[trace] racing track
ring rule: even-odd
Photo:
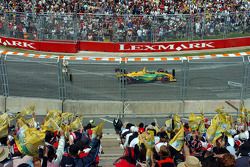
[[[69,68],[73,75],[73,82],[66,80],[67,98],[77,100],[122,100],[121,89],[124,89],[126,100],[182,100],[184,92],[186,95],[185,99],[193,100],[212,99],[236,99],[240,97],[241,88],[228,86],[228,81],[238,82],[242,82],[244,70],[241,58],[217,58],[219,59],[201,60],[193,60],[188,63],[183,64],[182,62],[176,61],[164,63],[159,62],[155,63],[131,62],[124,65],[119,64],[119,62],[114,63],[108,62],[87,62],[71,61],[69,64]],[[7,67],[10,96],[41,97],[46,98],[58,98],[57,60],[34,59],[15,56],[8,56],[6,61]],[[142,69],[144,66],[151,70],[156,70],[159,68],[163,68],[170,71],[175,67],[177,82],[175,83],[166,83],[164,84],[159,82],[151,83],[126,85],[126,88],[121,88],[121,84],[115,77],[114,68],[126,66],[127,71],[138,70]],[[245,93],[245,97],[249,97],[249,83]],[[184,77],[187,77],[186,82],[184,82]],[[186,74],[184,69],[189,70]],[[182,89],[186,85],[187,89]],[[2,95],[2,87],[0,92]]]

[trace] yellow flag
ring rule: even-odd
[[[200,134],[206,133],[206,131],[204,119],[204,115],[202,113],[201,118],[201,120],[200,121],[198,130]]]
[[[8,129],[9,125],[8,116],[5,112],[4,114],[0,115],[0,138],[8,136]]]
[[[172,127],[173,129],[172,124],[172,119],[169,119],[165,121],[165,125],[167,129],[167,131],[170,131],[168,132],[172,131]]]
[[[79,130],[82,126],[82,122],[80,118],[78,116],[74,121],[70,123],[70,129],[74,131]]]
[[[214,145],[216,141],[220,136],[221,138],[222,134],[223,133],[229,132],[228,131],[231,127],[230,121],[228,121],[225,113],[221,110],[219,110],[212,120],[210,127],[207,130],[207,137],[208,141],[213,143]]]
[[[48,110],[46,116],[45,120],[46,119],[47,120],[51,118],[61,117],[60,114],[61,116],[61,111],[57,110]]]
[[[220,126],[218,126],[214,134],[214,137],[212,141],[212,144],[215,144],[217,139],[222,136],[223,131],[224,133],[223,128],[222,130]]]
[[[25,121],[28,125],[30,127],[35,127],[35,122],[34,118],[29,118],[31,119],[28,119]]]
[[[8,135],[8,124],[4,124],[6,125],[1,125],[0,128],[0,138],[7,137]]]
[[[60,128],[56,122],[51,118],[49,120],[44,123],[45,124],[41,126],[42,130],[47,131],[45,130],[52,131],[56,131],[60,130]]]
[[[180,129],[178,132],[174,137],[174,138],[170,140],[169,144],[175,149],[178,151],[180,151],[182,148],[184,144],[184,128],[182,125]]]
[[[177,114],[176,113],[173,117],[174,123],[174,129],[175,131],[180,129],[181,127],[181,120],[179,115]]]
[[[17,146],[21,153],[25,154],[26,155],[34,156],[38,156],[38,150],[37,150],[39,145],[44,145],[45,132],[40,131],[34,128],[30,128],[22,127],[17,133],[17,134],[15,137],[15,139]]]
[[[219,114],[218,128],[219,127],[221,131],[221,132],[225,132],[229,130],[230,128],[231,130],[231,125],[230,120],[227,119],[227,115],[224,113],[223,113]]]
[[[189,125],[192,131],[193,130],[198,130],[199,125],[201,120],[199,116],[198,118],[194,113],[191,113],[189,116]]]
[[[61,113],[62,121],[66,120],[70,120],[73,119],[74,115],[73,113],[68,112],[64,112],[62,114]]]
[[[59,126],[61,123],[61,111],[57,110],[51,110],[47,111],[47,114],[45,118],[45,122],[44,123],[50,119],[53,119]]]
[[[35,105],[31,105],[28,107],[23,109],[19,114],[19,116],[23,117],[24,116],[33,114],[35,111]]]
[[[218,126],[218,122],[219,120],[218,119],[218,115],[215,115],[211,121],[211,124],[207,130],[206,135],[209,142],[212,142],[215,136],[216,131]]]
[[[219,114],[224,112],[224,106],[220,106],[222,107],[218,107],[215,111]]]
[[[242,113],[246,113],[247,111],[247,110],[243,104],[240,106],[240,112]]]
[[[92,138],[95,138],[96,136],[100,136],[102,133],[104,125],[104,124],[103,120],[102,122],[98,124],[95,128],[92,128],[93,133],[92,134]]]
[[[17,120],[17,124],[19,128],[23,127],[27,127],[28,129],[29,126],[26,121],[23,117],[19,117]]]

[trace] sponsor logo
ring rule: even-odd
[[[197,49],[201,49],[216,48],[213,46],[213,42],[205,43],[207,42],[203,42],[201,43],[197,43],[179,44],[161,44],[143,45],[144,44],[132,45],[120,44],[120,51],[177,51],[188,50]]]
[[[5,46],[20,47],[30,49],[34,49],[34,50],[36,49],[34,45],[34,43],[21,41],[13,40],[11,40],[0,38],[0,44]]]

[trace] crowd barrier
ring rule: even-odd
[[[127,101],[124,103],[120,101],[107,101],[85,100],[64,100],[66,101],[51,99],[36,98],[18,97],[6,97],[0,96],[0,112],[7,112],[16,113],[21,111],[19,110],[33,104],[36,106],[37,115],[45,115],[47,110],[60,110],[64,112],[69,112],[78,113],[84,115],[122,115],[120,114],[129,115],[157,115],[168,115],[172,113],[177,113],[185,115],[193,112],[196,113],[200,112],[202,108],[203,113],[213,113],[218,106],[224,106],[227,112],[235,113],[237,112],[236,108],[240,109],[240,100],[189,100],[181,101],[175,100],[169,101]],[[244,104],[247,108],[250,107],[250,99],[245,99]]]
[[[136,52],[162,52],[185,51],[205,50],[216,49],[236,47],[250,46],[250,37],[230,38],[226,39],[214,40],[203,40],[191,41],[173,42],[147,43],[143,42],[139,43],[138,42],[132,43],[124,43],[102,42],[76,41],[57,41],[59,40],[42,41],[28,40],[13,38],[0,37],[0,45],[5,46],[23,49],[41,51],[52,52],[75,53],[82,51],[87,51],[110,52],[123,52],[127,53]]]

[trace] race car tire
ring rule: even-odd
[[[161,82],[164,83],[169,82],[169,78],[165,76],[163,78],[162,76]]]
[[[133,82],[134,81],[130,78],[127,78],[127,84],[132,84]]]

